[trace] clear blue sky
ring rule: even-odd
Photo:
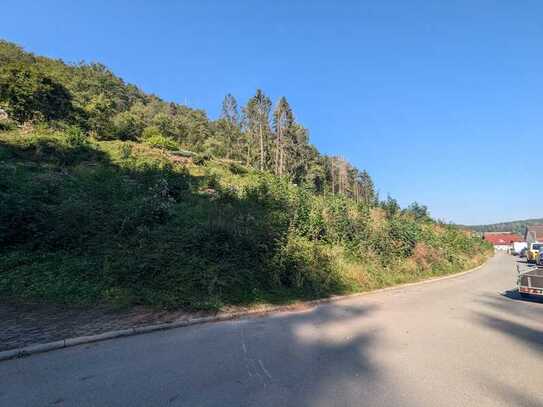
[[[125,79],[158,96],[207,110],[211,118],[217,117],[222,97],[230,91],[242,104],[259,87],[275,99],[284,94],[293,106],[297,119],[311,131],[311,140],[322,152],[339,154],[371,173],[382,196],[390,194],[404,205],[416,200],[428,205],[434,216],[460,223],[481,223],[542,216],[543,186],[524,194],[527,184],[542,178],[530,169],[536,169],[541,158],[525,154],[529,145],[543,149],[543,2],[536,0],[374,1],[195,1],[45,1],[3,0],[0,37],[18,43],[33,52],[70,61],[100,61]]]

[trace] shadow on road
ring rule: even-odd
[[[262,384],[253,377],[246,377],[252,384],[250,392],[255,398],[255,405],[314,406],[349,405],[355,400],[374,400],[375,392],[379,392],[388,405],[406,405],[406,401],[402,399],[389,389],[382,388],[385,381],[377,365],[373,360],[376,347],[382,345],[379,339],[380,329],[368,322],[368,316],[376,310],[376,305],[356,305],[340,303],[320,307],[310,312],[273,318],[265,320],[253,320],[249,323],[240,323],[244,354],[248,366],[255,366],[254,373],[262,375]],[[283,331],[281,337],[277,336],[277,331]],[[273,377],[267,375],[266,370],[273,373]],[[263,369],[257,369],[261,363]]]
[[[489,314],[478,313],[477,318],[480,323],[490,328],[515,339],[522,342],[538,352],[543,353],[543,330],[531,327],[523,323],[514,321],[508,318],[494,316]]]
[[[541,323],[542,310],[539,306],[543,301],[533,298],[522,298],[516,289],[511,289],[497,295],[486,295],[478,299],[479,303],[487,307],[489,311],[481,311],[475,312],[474,317],[477,322],[500,333],[515,339],[537,351],[543,354],[543,329]],[[534,327],[534,324],[539,324],[539,327]],[[533,305],[525,303],[534,303]]]
[[[10,370],[9,363],[0,367],[0,377],[7,378],[5,394],[0,394],[0,405],[43,405],[64,399],[67,405],[98,405],[90,401],[89,384],[101,400],[116,400],[111,405],[167,405],[208,407],[215,406],[249,406],[270,407],[281,406],[304,407],[362,405],[379,399],[383,405],[414,406],[414,402],[387,385],[386,373],[375,358],[378,349],[383,349],[383,337],[375,320],[371,318],[379,306],[372,304],[355,304],[340,302],[297,313],[279,314],[268,317],[214,324],[131,337],[116,341],[104,342],[88,349],[72,348],[19,360],[16,371],[30,373],[35,377],[35,385],[28,391],[28,377]],[[59,364],[63,368],[50,371],[50,364]],[[48,374],[48,381],[41,381],[36,378]],[[133,404],[139,399],[146,402]],[[119,394],[119,387],[126,389]]]
[[[521,391],[513,385],[509,383],[497,380],[496,377],[486,375],[475,379],[486,389],[490,390],[491,392],[499,397],[510,406],[529,407],[541,407],[542,405],[541,401],[536,394],[532,394]]]
[[[528,302],[539,303],[543,304],[543,297],[532,296],[524,297],[521,296],[517,289],[512,289],[506,291],[500,294],[504,297],[515,300]]]

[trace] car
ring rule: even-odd
[[[519,253],[519,257],[522,258],[526,258],[527,256],[527,250],[529,250],[525,247],[526,248],[521,249]]]
[[[538,267],[543,267],[543,247],[539,252],[536,257],[536,261],[535,262]]]
[[[536,263],[538,255],[543,246],[543,243],[537,242],[535,243],[531,243],[528,245],[527,256],[527,262],[530,263]]]

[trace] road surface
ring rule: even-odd
[[[451,279],[353,298],[296,313],[283,313],[266,317],[189,327],[124,338],[55,351],[0,363],[0,406],[27,406],[297,406],[543,406],[543,302],[521,300],[506,291],[515,288],[515,257],[498,255],[479,271]]]

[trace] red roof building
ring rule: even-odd
[[[524,241],[520,235],[512,233],[494,232],[485,232],[483,235],[483,239],[491,243],[496,246],[511,245],[515,242],[519,242]]]

